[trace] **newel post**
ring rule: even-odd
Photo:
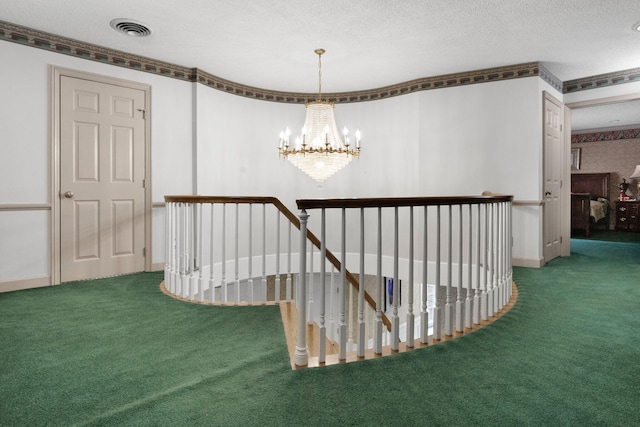
[[[306,320],[306,302],[307,298],[306,283],[306,268],[306,249],[307,221],[309,216],[304,208],[300,215],[300,243],[299,252],[300,262],[298,286],[296,298],[296,307],[298,314],[297,336],[294,363],[298,366],[308,366],[308,349],[306,339],[306,333],[307,329]]]

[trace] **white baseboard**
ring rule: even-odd
[[[512,265],[516,267],[539,268],[543,267],[545,264],[544,259],[530,259],[512,258]]]
[[[52,285],[51,279],[50,275],[45,277],[42,277],[29,279],[10,281],[0,282],[0,293],[35,288],[50,286]]]
[[[151,266],[151,271],[160,271],[164,270],[165,266],[165,263],[163,262],[159,263],[153,263]]]

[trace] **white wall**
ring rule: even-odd
[[[9,43],[0,43],[0,56],[4,65],[0,69],[0,91],[8,101],[0,104],[0,204],[50,204],[49,121],[49,93],[48,66],[53,65],[147,83],[152,86],[152,194],[153,202],[161,202],[165,194],[246,195],[277,196],[294,212],[297,198],[462,195],[478,194],[484,190],[513,194],[517,200],[541,200],[542,186],[542,90],[548,90],[561,99],[561,95],[537,77],[510,80],[427,91],[371,102],[335,105],[338,126],[363,130],[362,156],[330,179],[321,187],[277,154],[278,134],[287,125],[296,133],[304,122],[304,106],[253,100],[232,95],[204,86]],[[49,211],[42,210],[24,216],[0,210],[0,283],[50,275]],[[514,208],[514,257],[534,264],[542,258],[542,213],[540,207]],[[153,214],[153,263],[163,262],[164,210],[157,208]],[[640,90],[639,83],[609,89],[619,91]]]
[[[270,195],[280,198],[292,211],[297,212],[294,199],[322,197],[380,197],[462,195],[478,195],[485,190],[510,194],[521,200],[540,200],[542,175],[542,90],[553,90],[537,77],[427,91],[379,101],[336,105],[335,112],[339,127],[360,128],[363,133],[361,158],[353,162],[324,183],[321,187],[286,161],[277,157],[278,132],[288,125],[295,133],[304,121],[304,107],[251,100],[216,91],[200,85],[197,92],[197,149],[198,193],[210,195]],[[542,254],[541,207],[514,209],[514,257],[539,265]],[[314,227],[314,213],[310,212],[310,229]]]
[[[295,200],[300,198],[398,196],[418,194],[414,156],[408,159],[406,154],[418,150],[417,121],[411,117],[417,117],[418,95],[410,95],[376,102],[336,105],[335,112],[339,127],[347,126],[353,133],[358,127],[363,131],[362,155],[320,186],[285,159],[278,156],[279,132],[288,126],[295,134],[304,124],[305,106],[252,100],[213,90],[199,84],[198,97],[198,142],[197,147],[198,193],[210,195],[248,195],[275,196],[296,213]]]
[[[145,83],[152,86],[152,196],[154,202],[162,202],[164,194],[182,194],[191,192],[192,180],[191,84],[176,80],[15,44],[2,42],[0,46],[0,91],[2,98],[0,105],[0,199],[0,205],[35,204],[44,206],[51,205],[51,178],[49,120],[49,66],[53,65]],[[7,282],[48,278],[38,283],[49,283],[51,273],[50,228],[50,209],[32,211],[0,211],[0,288]],[[154,212],[153,247],[163,238],[163,217]],[[153,262],[162,262],[164,255],[163,250],[153,250]]]

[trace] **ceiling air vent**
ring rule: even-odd
[[[139,22],[129,19],[115,19],[110,22],[110,26],[117,31],[129,36],[140,37],[145,37],[151,35],[151,30],[145,25]]]

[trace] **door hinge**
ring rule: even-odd
[[[142,187],[145,188],[146,188],[146,179],[143,179],[142,182]]]
[[[563,129],[563,124],[560,124],[560,130],[562,133]]]
[[[142,253],[144,258],[145,256],[146,258],[146,248],[143,248]]]
[[[142,109],[138,109],[136,110],[142,112],[142,116],[143,120],[146,120],[146,110]]]

